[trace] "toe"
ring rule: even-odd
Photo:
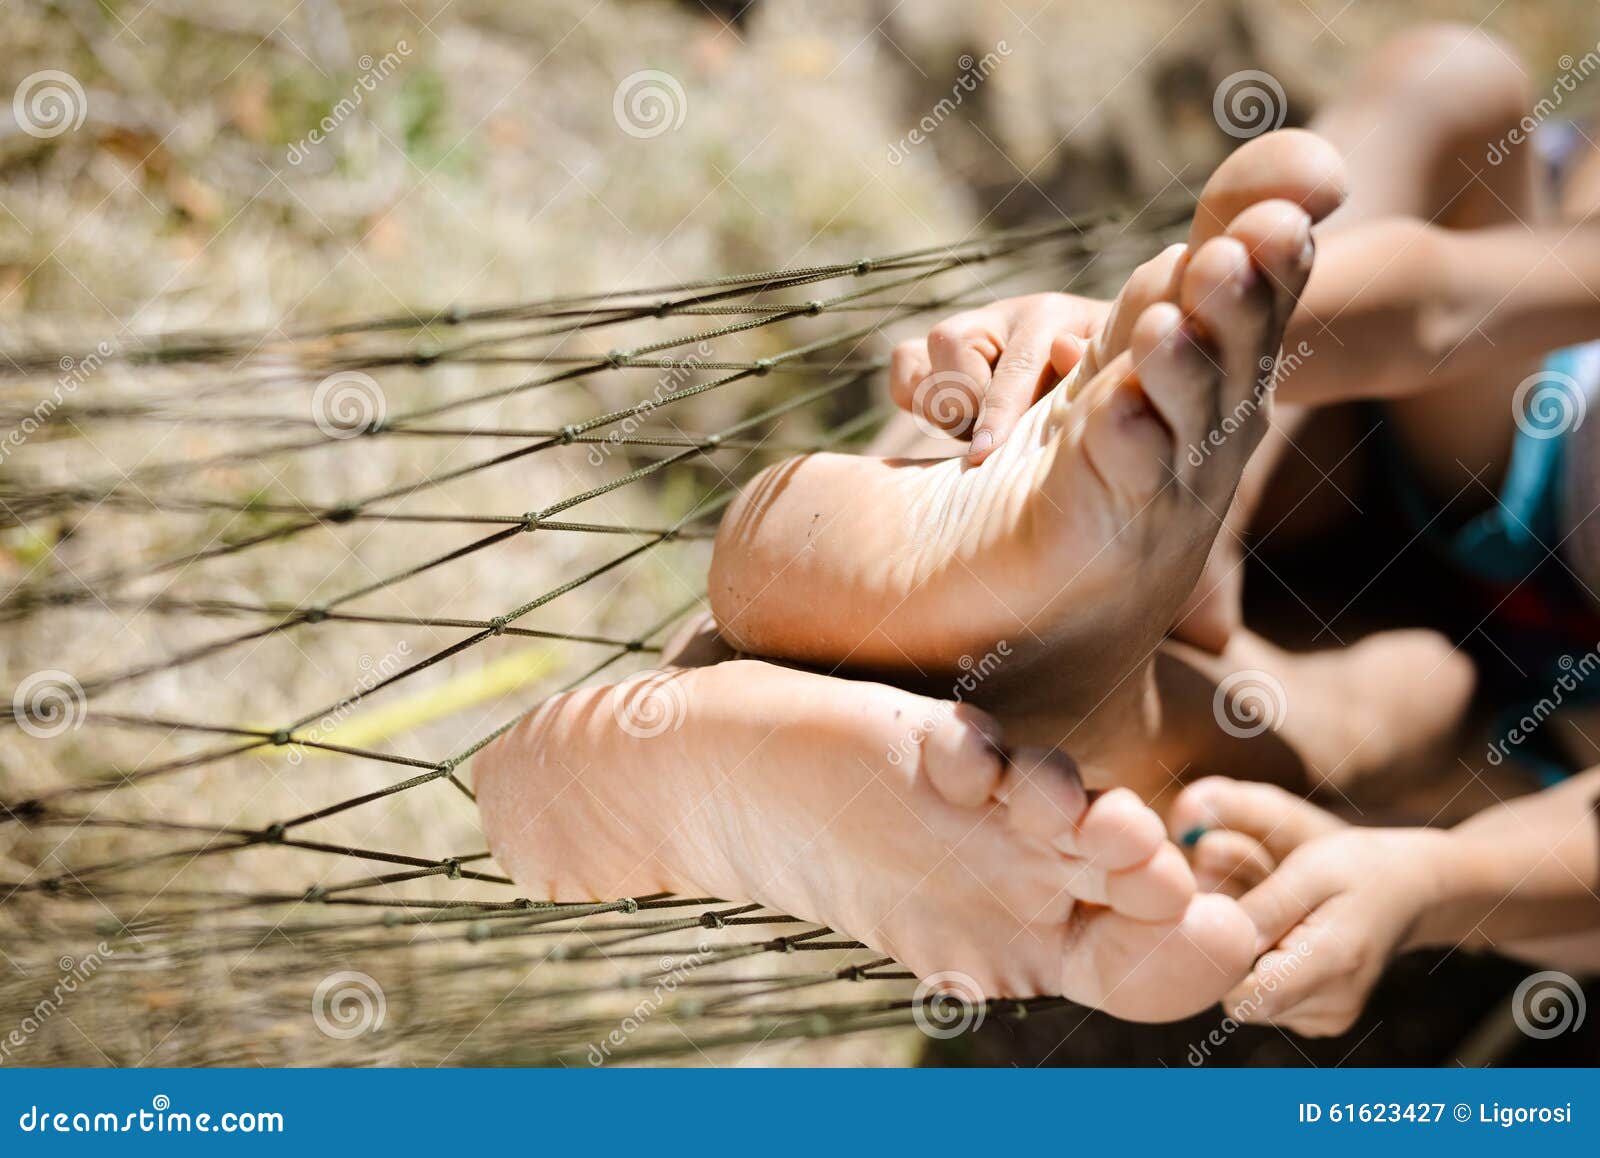
[[[1249,450],[1266,430],[1268,409],[1260,405],[1271,382],[1275,356],[1281,336],[1281,322],[1274,318],[1274,294],[1265,277],[1257,270],[1244,244],[1231,237],[1218,238],[1199,251],[1187,269],[1179,300],[1222,370],[1217,403],[1220,411],[1235,416],[1238,430],[1247,434],[1243,447]]]
[[[1176,846],[1166,842],[1147,862],[1133,868],[1108,874],[1105,883],[1106,905],[1130,918],[1154,922],[1175,920],[1182,915],[1197,890],[1195,878],[1182,854]]]
[[[1321,220],[1341,204],[1346,194],[1346,172],[1342,157],[1331,144],[1308,131],[1289,129],[1262,135],[1240,147],[1215,170],[1202,191],[1191,228],[1189,241],[1192,249],[1221,234],[1233,220],[1249,206],[1265,200],[1285,200],[1304,208],[1314,221]]]
[[[1214,895],[1194,896],[1177,922],[1140,922],[1112,909],[1083,913],[1063,957],[1062,992],[1069,998],[1132,1021],[1167,1021],[1189,1016],[1213,1004],[1246,975],[1252,962],[1255,929],[1242,909],[1230,899]]]
[[[1286,201],[1277,200],[1259,203],[1245,210],[1228,227],[1226,235],[1242,243],[1276,296],[1275,312],[1286,318],[1308,279],[1314,253],[1310,216],[1301,207]]]
[[[1147,308],[1158,301],[1171,300],[1176,296],[1178,280],[1187,246],[1176,243],[1136,268],[1119,293],[1102,328],[1091,343],[1079,366],[1077,382],[1084,384],[1117,355],[1128,348],[1133,329]]]
[[[1011,753],[995,794],[1005,809],[1007,821],[1014,830],[1051,844],[1063,834],[1073,832],[1083,815],[1088,802],[1087,794],[1075,762],[1063,753],[1038,748],[1024,748]]]
[[[935,790],[948,802],[963,807],[978,807],[992,799],[1001,780],[1004,764],[1000,746],[1001,727],[992,717],[969,706],[936,703],[932,712],[933,727],[925,729],[921,742],[922,769]]]
[[[1192,462],[1192,451],[1217,424],[1217,384],[1222,372],[1211,354],[1183,324],[1182,310],[1170,303],[1162,303],[1148,309],[1132,336],[1132,352],[1144,395],[1170,431],[1173,443],[1185,449],[1178,457]]]
[[[1171,429],[1134,374],[1132,359],[1126,354],[1116,360],[1080,403],[1086,410],[1078,436],[1083,460],[1095,479],[1110,495],[1135,509],[1142,508],[1155,493],[1170,481],[1173,471],[1174,443]]]
[[[1110,872],[1131,868],[1147,861],[1166,840],[1162,820],[1128,788],[1117,788],[1104,793],[1093,802],[1075,829],[1059,835],[1054,842],[1058,849]]]

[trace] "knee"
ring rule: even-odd
[[[1388,92],[1418,101],[1442,114],[1468,115],[1475,126],[1503,125],[1521,118],[1533,101],[1528,78],[1513,49],[1495,37],[1468,24],[1432,23],[1409,28],[1386,41],[1374,54],[1364,70],[1363,92]]]

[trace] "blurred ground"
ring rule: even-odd
[[[1234,142],[1211,115],[1217,84],[1241,69],[1265,69],[1285,88],[1288,123],[1304,123],[1356,54],[1396,27],[1423,17],[1481,20],[1520,51],[1537,88],[1600,40],[1600,11],[1591,3],[1168,2],[759,0],[746,6],[591,0],[152,1],[146,4],[4,0],[0,94],[18,92],[43,69],[66,73],[81,90],[82,124],[41,136],[0,108],[0,348],[77,344],[173,329],[301,328],[364,315],[519,300],[842,259],[933,244],[1197,184]],[[247,661],[146,683],[138,703],[151,711],[195,705],[218,718],[280,719],[313,682],[339,695],[402,643],[421,651],[442,641],[375,629],[341,637],[337,647],[262,646]],[[21,588],[62,569],[89,571],[223,529],[204,520],[126,519],[110,537],[58,523],[0,529],[0,587]],[[373,490],[458,464],[461,450],[401,442],[361,456],[208,478],[215,493],[309,500],[350,489]],[[6,624],[0,649],[8,677],[63,664],[102,671],[186,642],[160,621],[105,625],[91,614],[45,632]],[[543,542],[514,548],[408,590],[410,606],[489,615],[586,560],[584,543],[555,558]],[[6,463],[5,495],[179,451],[192,457],[224,446],[211,433],[126,430],[63,441],[49,464]],[[226,591],[294,601],[406,557],[407,541],[348,535],[331,571],[325,547],[229,570]],[[631,571],[564,606],[561,629],[614,630],[683,595],[704,558],[688,545],[675,562]],[[200,1052],[195,1031],[164,1037],[163,995],[146,1025],[88,1046],[63,1025],[52,1031],[51,1060],[179,1062]],[[0,743],[0,781],[29,792],[115,759],[137,762],[146,752],[70,742],[45,750],[8,735]],[[573,480],[532,463],[452,489],[448,502],[457,511],[525,509]],[[578,668],[577,656],[528,652],[536,678],[473,715],[420,730],[419,744],[483,730]],[[470,842],[477,821],[469,809],[415,809],[406,801],[387,820],[433,854]],[[6,957],[19,1000],[54,950],[44,924],[7,933]],[[667,129],[619,99],[644,69],[667,75],[666,95]],[[512,371],[467,366],[402,388],[468,392],[512,380]],[[0,840],[5,877],[41,871],[60,850]],[[204,776],[146,802],[172,816],[206,813]],[[619,492],[608,515],[647,522],[672,495]],[[304,802],[264,785],[245,805],[264,818]],[[92,384],[97,397],[147,388],[108,368]],[[733,404],[709,397],[694,413],[705,430],[730,420]],[[277,1042],[261,1056],[315,1060],[318,1042]],[[898,1059],[901,1047],[849,1046],[854,1060]],[[371,786],[360,775],[336,785],[340,796]],[[248,858],[228,871],[248,883]]]

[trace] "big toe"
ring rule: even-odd
[[[1178,921],[1163,923],[1142,922],[1109,909],[1083,914],[1077,938],[1070,944],[1064,961],[1063,992],[1067,997],[1129,1020],[1159,1022],[1188,1017],[1214,1004],[1247,974],[1253,961],[1256,929],[1238,903],[1219,894],[1195,895]]]
[[[1315,223],[1341,205],[1347,194],[1347,177],[1343,158],[1331,143],[1305,130],[1287,129],[1258,136],[1237,149],[1213,173],[1201,193],[1191,227],[1189,246],[1191,251],[1224,232],[1239,214],[1258,202],[1277,200],[1288,201],[1304,209]]]

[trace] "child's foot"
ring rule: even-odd
[[[1179,704],[1176,695],[1163,695],[1164,714],[1177,729],[1184,720],[1202,721],[1179,746],[1184,761],[1196,767],[1236,772],[1244,764],[1239,746],[1269,732],[1297,765],[1292,773],[1252,769],[1250,776],[1303,785],[1308,790],[1351,791],[1366,781],[1380,782],[1391,793],[1401,779],[1435,772],[1454,750],[1473,698],[1476,676],[1473,662],[1440,633],[1419,628],[1377,632],[1350,645],[1309,652],[1288,652],[1242,628],[1233,632],[1220,656],[1177,643],[1165,645],[1173,656],[1204,677],[1205,687],[1186,694],[1200,702]]]
[[[996,723],[978,712],[877,684],[855,683],[752,661],[734,661],[557,697],[477,757],[474,777],[489,843],[502,867],[533,897],[572,900],[671,892],[746,900],[822,923],[893,956],[921,976],[950,970],[968,975],[986,996],[1062,995],[1130,1019],[1168,1020],[1204,1009],[1245,974],[1255,930],[1227,898],[1198,896],[1180,850],[1165,840],[1160,820],[1124,788],[1090,799],[1069,760],[1026,750],[1004,760],[995,745]]]
[[[951,672],[1008,640],[1013,650],[1001,673],[1009,698],[1027,690],[1029,661],[1048,654],[1059,668],[1065,656],[1085,697],[1101,696],[1139,669],[1193,588],[1246,461],[1267,425],[1264,391],[1283,328],[1312,265],[1311,225],[1342,200],[1342,164],[1330,146],[1309,134],[1289,131],[1257,138],[1232,155],[1205,186],[1186,249],[1174,246],[1129,279],[1105,327],[1070,378],[1033,406],[1007,441],[977,468],[956,460],[927,463],[817,454],[773,467],[756,479],[722,523],[712,568],[711,603],[726,637],[745,650],[807,661],[896,671]]]

